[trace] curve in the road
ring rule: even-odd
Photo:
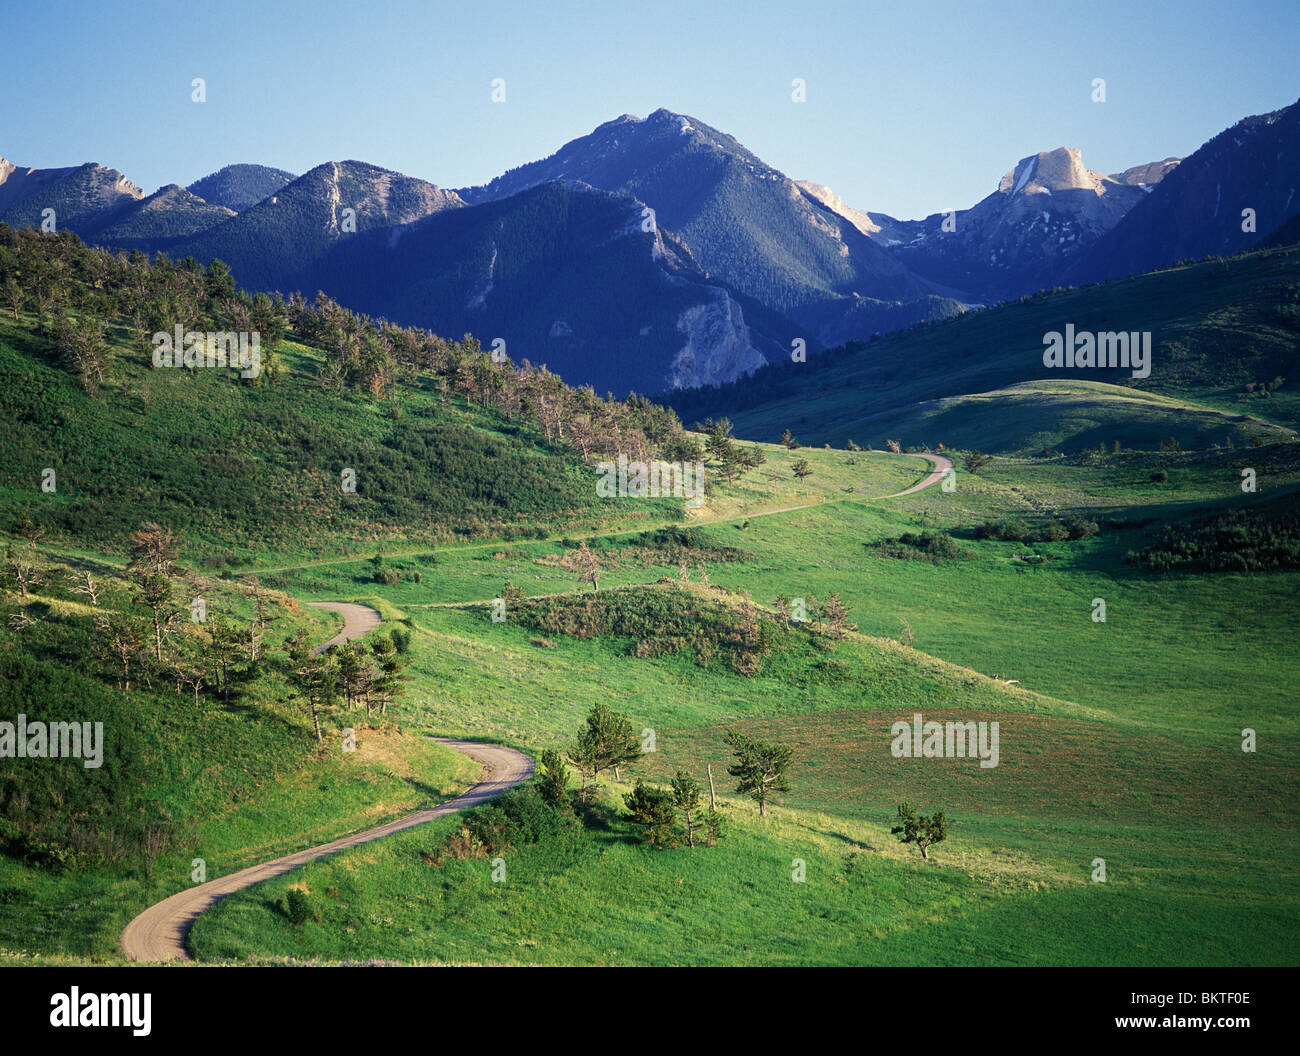
[[[363,604],[340,602],[308,602],[308,607],[333,611],[344,616],[344,627],[338,634],[313,651],[317,654],[323,653],[332,646],[363,636],[380,625],[382,618],[377,610]]]
[[[931,453],[914,456],[924,458],[933,463],[934,467],[931,473],[914,485],[897,493],[883,497],[887,498],[893,498],[915,493],[925,489],[939,482],[943,477],[945,473],[953,468],[953,462],[945,456]]]
[[[224,897],[321,858],[480,804],[527,779],[533,772],[533,762],[521,752],[501,746],[449,739],[437,740],[485,764],[485,778],[460,796],[432,808],[419,811],[374,828],[262,863],[177,893],[145,910],[128,924],[121,937],[121,947],[129,958],[139,961],[191,960],[185,945],[185,937],[197,916]],[[310,607],[338,612],[344,617],[344,628],[314,652],[321,653],[331,646],[363,636],[382,624],[380,612],[366,605],[344,602],[311,602]],[[916,484],[884,498],[904,497],[935,485],[954,464],[945,456],[928,453],[920,456],[934,464],[931,472]],[[804,507],[793,507],[788,510],[767,512],[790,512]]]
[[[402,817],[382,825],[323,844],[264,862],[179,892],[151,906],[132,920],[123,931],[120,942],[124,954],[132,960],[157,962],[192,960],[184,944],[189,930],[199,915],[226,896],[321,858],[481,804],[531,777],[534,762],[520,751],[503,746],[438,737],[437,741],[484,764],[483,778],[464,793],[444,803]],[[363,635],[381,623],[380,613],[368,607],[351,603],[310,603],[314,607],[331,609],[344,614],[344,630],[319,649]]]

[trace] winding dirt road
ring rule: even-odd
[[[322,653],[332,646],[363,636],[380,625],[382,618],[378,611],[362,604],[341,602],[308,602],[308,607],[339,612],[344,618],[344,627],[338,634],[314,650],[314,654]]]
[[[935,465],[933,471],[916,484],[902,491],[883,498],[891,498],[903,496],[921,491],[939,482],[947,471],[953,468],[953,462],[945,456],[931,453],[915,456],[927,459]]]
[[[425,809],[370,829],[250,867],[179,892],[145,910],[127,925],[120,940],[122,950],[131,960],[156,962],[193,960],[184,946],[188,931],[199,915],[222,898],[316,860],[481,804],[529,778],[533,772],[533,762],[521,752],[501,746],[450,739],[436,740],[484,764],[484,778],[463,794],[436,807]],[[310,607],[338,612],[345,618],[342,631],[314,651],[319,654],[333,645],[364,636],[383,622],[380,613],[367,605],[343,602],[312,602]],[[884,498],[894,498],[918,492],[937,484],[953,465],[950,459],[936,454],[916,455],[933,463],[933,470],[915,485]],[[789,512],[805,507],[793,507],[768,513]]]
[[[379,826],[253,866],[179,892],[146,909],[126,926],[120,940],[121,949],[131,960],[156,962],[193,960],[184,946],[188,931],[199,915],[224,897],[319,859],[481,804],[529,778],[534,769],[532,760],[521,752],[502,746],[439,737],[437,741],[484,764],[482,779],[463,794],[437,806],[412,813]],[[346,621],[342,632],[315,651],[319,653],[332,644],[361,636],[381,623],[380,613],[368,607],[351,603],[310,603],[313,607],[342,612]]]

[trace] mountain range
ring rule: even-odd
[[[620,393],[724,384],[788,355],[801,341],[810,353],[1056,286],[1081,284],[1144,272],[1187,258],[1239,252],[1281,230],[1300,210],[1300,104],[1234,124],[1188,157],[1142,162],[1111,176],[1087,168],[1079,149],[1063,147],[1025,156],[1007,171],[987,197],[969,208],[905,221],[847,204],[828,187],[776,171],[732,137],[691,116],[659,109],[644,119],[625,114],[566,144],[549,157],[512,169],[484,185],[453,190],[360,161],[326,162],[299,176],[261,165],[233,164],[187,186],[168,185],[148,196],[120,171],[93,163],[67,168],[24,168],[0,158],[0,222],[37,227],[49,219],[94,245],[227,262],[240,284],[253,289],[326,293],[353,309],[452,335],[471,331],[485,342],[501,339],[512,359],[545,363],[568,381]]]

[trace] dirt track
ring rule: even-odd
[[[338,634],[313,651],[317,654],[322,653],[330,647],[362,636],[379,626],[382,621],[380,613],[371,607],[355,603],[337,602],[309,602],[308,607],[338,612],[344,616],[344,627]]]
[[[184,941],[197,916],[224,897],[318,859],[480,804],[532,776],[533,762],[515,749],[474,742],[438,739],[443,743],[485,764],[484,779],[457,798],[367,830],[250,867],[174,894],[137,915],[121,934],[121,948],[128,957],[137,961],[168,961],[191,960]],[[357,603],[315,602],[309,606],[338,612],[344,616],[344,628],[314,652],[321,653],[330,646],[362,636],[380,625],[382,618],[377,610]],[[919,455],[934,463],[934,470],[916,484],[887,498],[913,494],[938,483],[952,466],[951,460],[939,454]]]
[[[460,796],[434,807],[412,813],[379,826],[255,865],[179,892],[146,909],[126,926],[119,942],[124,953],[131,960],[157,962],[192,960],[184,944],[189,930],[199,915],[222,898],[315,860],[481,804],[531,776],[534,764],[525,754],[503,746],[448,739],[436,740],[484,764],[482,779]],[[317,654],[330,645],[361,636],[381,623],[380,613],[366,606],[349,603],[312,603],[312,607],[329,609],[343,613],[346,622],[341,633],[316,650]]]
[[[944,473],[953,467],[952,461],[944,456],[935,454],[927,454],[919,457],[927,459],[934,463],[934,468],[931,473],[916,484],[904,490],[885,497],[892,498],[919,492],[939,482],[943,477]]]

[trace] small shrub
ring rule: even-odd
[[[319,914],[313,907],[307,894],[299,888],[293,888],[288,891],[286,897],[279,905],[280,910],[295,927],[300,927],[309,921],[319,921]]]
[[[924,531],[920,533],[905,533],[896,539],[882,540],[866,545],[879,555],[908,560],[924,560],[936,563],[958,558],[968,559],[972,553],[959,547],[948,534]]]

